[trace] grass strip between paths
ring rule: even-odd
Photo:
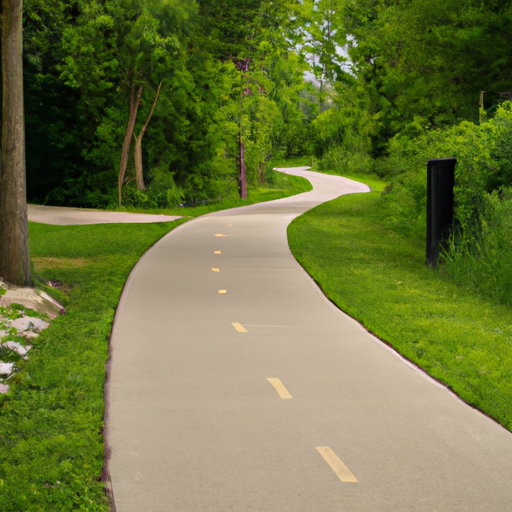
[[[497,420],[508,429],[512,431],[512,313],[510,309],[473,295],[451,283],[437,271],[426,268],[424,240],[410,240],[385,227],[386,213],[379,198],[380,192],[344,196],[319,206],[294,220],[288,230],[289,243],[295,257],[335,304],[432,376],[445,384],[464,400]]]
[[[32,261],[39,285],[52,281],[61,282],[61,292],[45,289],[66,306],[66,314],[55,319],[33,344],[29,359],[11,381],[8,395],[0,395],[0,512],[61,512],[74,510],[107,512],[109,508],[100,479],[104,456],[103,433],[105,365],[108,354],[108,342],[116,309],[123,287],[130,272],[145,251],[163,236],[184,221],[180,220],[172,223],[59,226],[30,223],[29,228]],[[186,210],[190,216],[295,194],[311,189],[309,182],[301,178],[276,173],[277,185],[270,189],[252,191],[249,200],[225,201],[211,206]]]
[[[272,183],[258,187],[248,187],[248,199],[241,199],[238,197],[233,197],[207,204],[191,207],[180,207],[169,209],[150,209],[134,208],[122,209],[122,211],[127,211],[135,213],[147,213],[171,215],[176,215],[188,217],[195,217],[222,210],[275,200],[287,197],[312,190],[312,187],[309,181],[301,177],[289,175],[274,171],[272,174]],[[283,165],[283,167],[288,167],[291,165]]]

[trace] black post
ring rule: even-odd
[[[456,158],[449,158],[445,159],[439,159],[429,160],[427,164],[427,236],[426,257],[427,265],[431,267],[437,267],[438,259],[441,245],[448,240],[449,235],[453,225],[454,192],[453,193],[454,183]]]

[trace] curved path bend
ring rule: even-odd
[[[347,179],[316,174],[299,168],[285,171],[310,179],[315,190],[290,198],[207,215],[178,227],[147,252],[131,273],[120,302],[113,329],[107,401],[107,439],[110,449],[109,468],[117,512],[306,512],[477,512],[504,512],[512,510],[512,435],[410,366],[328,301],[292,256],[287,244],[286,229],[292,219],[315,205],[343,194],[368,191],[367,187]]]

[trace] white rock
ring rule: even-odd
[[[52,319],[60,315],[65,313],[64,307],[46,293],[31,287],[19,287],[12,285],[8,285],[0,281],[0,286],[7,290],[0,298],[0,305],[9,307],[11,304],[15,303],[20,304],[27,308],[32,309],[40,313],[46,313]]]
[[[46,321],[39,318],[33,317],[27,317],[31,324],[32,324],[30,328],[28,329],[39,331],[46,329],[50,324],[50,323]]]
[[[11,322],[11,326],[16,328],[19,333],[24,331],[31,330],[40,331],[47,328],[49,326],[49,322],[47,322],[39,318],[25,316],[12,321]]]
[[[12,373],[13,369],[14,363],[6,363],[0,362],[0,375],[9,375]]]
[[[11,326],[15,328],[19,332],[25,331],[26,330],[30,328],[31,323],[28,317],[23,317],[10,321]]]
[[[42,299],[37,293],[35,289],[30,287],[22,287],[10,286],[7,292],[3,296],[5,301],[21,303],[27,301],[38,303],[42,303]]]
[[[46,292],[43,291],[39,292],[41,297],[52,304],[58,309],[61,314],[65,314],[65,308],[57,301],[50,296],[46,293]]]
[[[31,331],[26,331],[21,334],[27,339],[39,338],[39,333]]]
[[[17,342],[11,341],[9,341],[5,343],[4,342],[3,346],[15,352],[21,356],[25,356],[32,347],[33,346],[27,345],[26,347]]]
[[[4,394],[8,392],[9,388],[9,386],[8,385],[0,384],[0,394]]]

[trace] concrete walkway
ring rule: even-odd
[[[184,224],[163,238],[140,260],[128,280],[115,318],[107,395],[107,441],[111,450],[109,466],[117,512],[306,512],[504,512],[512,510],[512,435],[410,366],[328,301],[290,254],[285,229],[293,218],[319,203],[344,193],[363,192],[368,188],[346,179],[294,169],[287,172],[308,177],[315,191],[290,198],[209,215]]]
[[[167,222],[182,218],[178,216],[154,215],[123,212],[113,212],[85,209],[36,205],[28,204],[28,220],[45,224],[62,225],[104,224],[111,223],[144,223]]]

